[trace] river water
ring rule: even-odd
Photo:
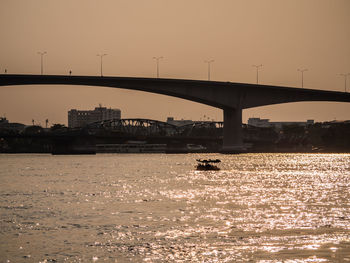
[[[244,154],[240,155],[198,154],[99,154],[94,156],[8,155],[0,155],[0,262],[350,262],[350,154]],[[205,157],[222,159],[221,171],[195,171],[195,159]]]

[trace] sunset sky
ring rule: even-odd
[[[105,76],[156,77],[156,63],[153,57],[164,56],[160,63],[160,77],[186,79],[207,79],[207,64],[203,61],[211,59],[216,60],[211,65],[211,80],[256,83],[256,70],[252,65],[263,65],[259,72],[259,83],[295,87],[301,87],[301,73],[296,69],[308,69],[304,74],[304,87],[323,90],[344,91],[344,78],[339,73],[350,73],[350,0],[344,0],[57,0],[0,0],[0,72],[4,74],[5,68],[9,74],[40,74],[40,57],[37,52],[47,51],[44,57],[44,74],[67,74],[71,69],[74,75],[100,75],[100,58],[96,55],[106,53],[103,62]],[[10,121],[30,124],[32,119],[44,126],[47,117],[51,123],[67,123],[67,111],[71,109],[92,109],[100,104],[107,107],[122,109],[122,118],[147,118],[165,121],[167,116],[197,120],[205,116],[218,121],[222,120],[222,110],[184,100],[150,93],[110,88],[74,86],[13,86],[0,88],[0,116],[6,116]],[[309,118],[318,121],[350,119],[350,103],[320,102],[307,103],[303,102],[261,107],[243,111],[243,120],[252,117],[268,118],[274,121],[304,121]],[[350,91],[350,74],[348,80],[348,91]]]

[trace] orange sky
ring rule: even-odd
[[[252,65],[263,64],[259,77],[261,83],[266,84],[301,87],[301,76],[297,69],[307,68],[304,77],[304,87],[308,88],[339,91],[344,91],[344,79],[338,73],[350,73],[350,0],[150,0],[0,0],[0,72],[35,74],[40,74],[40,58],[37,51],[47,51],[44,60],[44,72],[48,74],[67,74],[69,70],[78,75],[100,75],[99,53],[108,53],[104,60],[104,75],[154,77],[156,73],[156,64],[152,57],[164,56],[160,63],[160,77],[203,80],[207,78],[207,66],[205,60],[214,59],[211,69],[211,80],[255,83],[256,72]],[[211,119],[222,120],[221,110],[179,99],[155,94],[108,88],[68,86],[16,86],[0,88],[0,116],[5,115],[10,121],[30,124],[32,119],[44,125],[46,117],[52,123],[67,123],[67,111],[72,108],[83,109],[92,109],[100,103],[104,106],[121,109],[123,118],[150,118],[164,121],[167,116],[197,120],[207,116]],[[249,117],[269,118],[276,121],[287,121],[313,119],[317,121],[350,119],[350,103],[317,103],[284,104],[252,109],[243,111],[244,122]],[[350,75],[347,82],[350,91]]]

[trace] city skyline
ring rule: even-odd
[[[65,125],[69,128],[69,114],[71,111],[84,112],[92,112],[98,108],[99,107],[105,108],[108,110],[116,110],[120,111],[120,115],[122,112],[122,110],[113,108],[113,109],[107,105],[104,105],[100,104],[96,106],[88,109],[79,109],[75,108],[73,109],[69,109],[67,113],[66,111],[67,119],[67,123],[60,123],[52,122],[48,119],[40,120],[32,119],[30,124],[26,126],[35,125],[43,127],[47,124],[48,126],[49,127],[56,124],[61,124]],[[187,119],[182,117],[176,118],[172,116],[168,116],[167,115],[166,120],[156,120],[157,121],[164,122],[168,122],[170,118],[171,120],[176,122],[177,121],[182,122],[180,121],[195,122],[201,121],[206,122],[217,122],[217,121],[204,114],[197,119]],[[242,122],[245,124],[249,124],[249,120],[256,119],[269,122],[271,120],[268,118],[263,119],[258,116],[248,116],[246,122]],[[315,121],[312,119],[300,119],[302,120],[294,121],[284,120],[279,123],[282,123],[284,122],[289,123],[297,123],[302,122]],[[9,122],[10,123],[14,123],[14,122],[10,120],[5,116],[0,116],[0,118],[5,120]],[[123,118],[123,116],[122,116],[118,118],[121,119],[146,119],[148,118]],[[337,120],[340,121],[350,121],[350,120]],[[330,121],[338,121],[335,119]],[[111,121],[114,118],[110,118]],[[148,119],[150,120],[154,120],[156,119]]]
[[[62,1],[58,2],[33,1],[26,3],[4,0],[0,5],[0,28],[3,36],[0,54],[0,71],[8,73],[45,74],[101,75],[102,58],[95,54],[109,54],[103,58],[103,76],[116,76],[156,77],[157,71],[153,57],[163,57],[158,69],[161,78],[200,79],[206,80],[208,76],[207,64],[202,62],[210,58],[216,61],[211,65],[210,80],[256,83],[256,69],[251,65],[264,65],[259,70],[259,84],[302,87],[301,74],[296,70],[308,68],[303,77],[304,88],[344,91],[344,78],[338,74],[347,74],[350,70],[350,37],[348,33],[350,2],[342,0],[328,1],[272,1],[224,1],[217,3],[210,1],[150,1],[146,3],[129,1],[100,1],[98,5],[91,1]],[[0,88],[0,114],[15,122],[30,123],[32,119],[48,119],[58,123],[67,123],[66,112],[71,108],[91,108],[100,103],[123,109],[127,117],[164,120],[169,116],[187,119],[198,119],[204,115],[216,120],[222,120],[221,110],[191,102],[156,94],[125,90],[91,87],[55,86],[17,86]],[[243,111],[243,120],[254,116],[279,121],[288,120],[293,121],[311,119],[322,121],[337,119],[350,119],[350,106],[345,103],[306,102],[260,107]]]

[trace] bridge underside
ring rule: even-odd
[[[239,152],[244,150],[242,135],[242,110],[248,108],[289,102],[312,101],[327,101],[350,102],[350,93],[295,88],[241,83],[221,82],[189,80],[169,79],[139,78],[117,77],[77,76],[37,75],[16,75],[2,74],[0,77],[0,86],[23,85],[75,85],[98,86],[128,89],[155,93],[177,97],[219,108],[223,110],[224,120],[224,135],[223,152]]]

